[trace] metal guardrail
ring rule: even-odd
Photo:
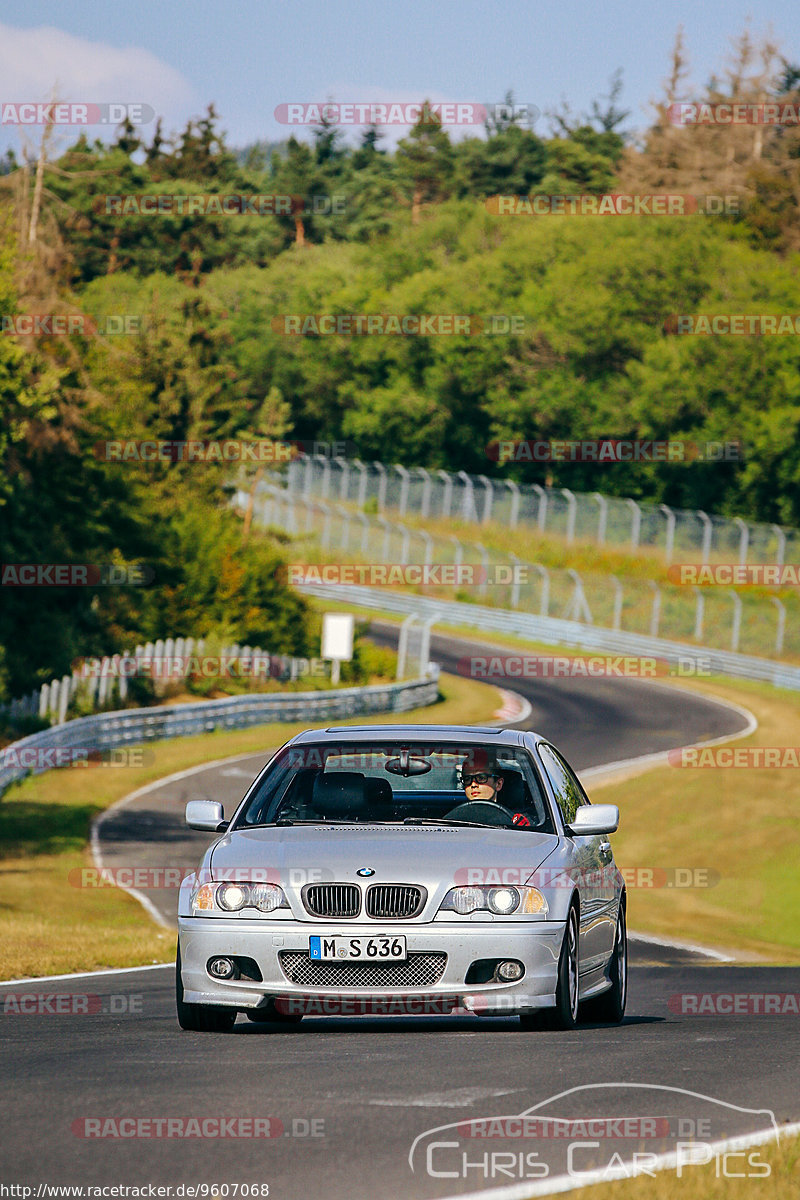
[[[222,729],[242,728],[274,722],[289,722],[342,719],[363,714],[405,711],[435,703],[438,692],[438,666],[431,664],[427,677],[398,683],[315,692],[250,695],[147,709],[135,709],[96,714],[75,719],[16,741],[0,751],[0,796],[11,783],[30,774],[38,774],[59,765],[56,751],[84,752],[88,755],[158,740]]]
[[[800,690],[800,668],[766,659],[627,632],[623,633],[587,624],[516,611],[491,608],[469,603],[447,601],[357,585],[304,585],[297,590],[320,597],[369,609],[402,614],[413,612],[429,617],[436,615],[440,622],[508,634],[553,645],[562,644],[597,651],[653,657],[676,665],[701,658],[711,673],[762,681],[787,689]]]

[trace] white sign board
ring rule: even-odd
[[[324,613],[322,621],[321,658],[342,661],[349,661],[353,659],[354,614]]]

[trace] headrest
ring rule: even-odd
[[[388,780],[381,778],[367,778],[366,783],[369,808],[370,812],[375,819],[389,819],[393,811],[394,798],[392,789]]]
[[[366,780],[364,774],[353,772],[333,772],[318,775],[314,784],[312,803],[315,813],[324,817],[345,817],[349,815],[364,815],[367,809]]]

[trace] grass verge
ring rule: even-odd
[[[653,1176],[641,1175],[636,1178],[584,1187],[569,1193],[571,1200],[709,1200],[754,1200],[795,1200],[800,1193],[800,1137],[796,1136],[750,1149],[724,1163],[722,1154],[707,1165],[684,1167],[679,1178],[676,1171],[660,1171]],[[723,1171],[726,1165],[729,1172],[761,1172],[744,1178],[726,1178]],[[769,1164],[769,1175],[765,1175],[764,1163]]]
[[[140,965],[169,960],[174,951],[174,935],[156,926],[136,900],[117,888],[72,888],[68,873],[91,863],[88,841],[91,822],[99,813],[135,789],[177,771],[217,759],[275,748],[309,724],[271,724],[233,732],[220,732],[153,743],[149,748],[154,758],[146,766],[122,769],[109,766],[51,771],[13,785],[0,801],[0,910],[3,916],[3,937],[0,941],[0,979]],[[422,722],[478,724],[487,721],[502,703],[495,687],[452,676],[441,676],[439,704],[405,713],[381,714],[371,719],[359,716],[341,724]]]

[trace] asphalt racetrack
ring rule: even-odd
[[[580,1183],[582,1171],[670,1150],[693,1139],[706,1143],[800,1119],[796,1074],[797,1016],[728,1012],[686,1014],[685,994],[800,994],[800,969],[735,964],[683,950],[632,941],[628,1012],[621,1027],[583,1025],[573,1032],[523,1032],[515,1018],[423,1017],[312,1017],[295,1026],[251,1023],[240,1015],[232,1035],[182,1033],[175,1019],[173,970],[166,968],[0,985],[5,1099],[0,1146],[4,1181],[36,1188],[40,1185],[171,1187],[170,1196],[269,1196],[280,1200],[448,1197],[507,1188],[500,1196],[529,1195],[566,1174]],[[741,731],[742,715],[698,696],[641,680],[521,680],[511,686],[533,706],[525,723],[555,741],[578,770]],[[184,774],[113,810],[98,831],[104,865],[193,869],[209,839],[183,826],[183,807],[188,798],[219,798],[229,813],[274,746],[265,753]],[[467,653],[481,653],[477,643],[435,637],[431,654],[447,671]],[[147,892],[164,921],[174,922],[177,888]],[[752,1174],[752,1195],[767,1197],[769,1182],[758,1177],[757,1149],[734,1163]],[[635,897],[629,898],[629,922],[636,928]],[[396,631],[376,628],[376,639],[396,637]],[[565,1124],[592,1117],[592,1125]]]

